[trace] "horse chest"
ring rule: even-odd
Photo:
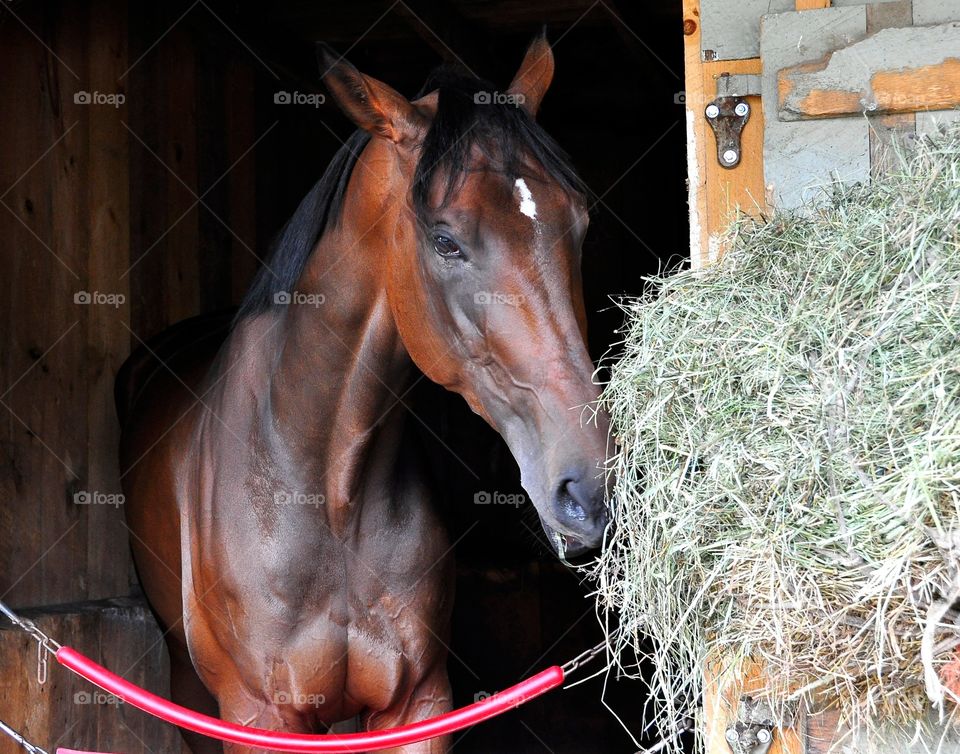
[[[427,616],[420,615],[414,605],[395,595],[350,592],[347,599],[346,624],[343,609],[332,609],[302,617],[302,627],[281,646],[276,647],[276,655],[284,657],[283,678],[278,678],[280,687],[290,687],[296,695],[305,698],[324,698],[345,703],[349,700],[369,709],[387,709],[406,693],[419,676],[419,666],[429,654],[428,648],[433,642],[430,630],[440,630],[438,626],[428,627]]]

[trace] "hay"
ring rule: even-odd
[[[600,603],[620,618],[610,642],[620,672],[639,678],[639,667],[626,659],[634,652],[653,658],[652,715],[664,735],[697,714],[706,658],[723,658],[723,672],[735,673],[749,660],[766,664],[771,702],[836,700],[845,721],[860,727],[922,718],[933,704],[958,692],[960,628],[954,606],[960,591],[960,138],[960,128],[941,139],[921,142],[883,179],[866,186],[836,187],[824,206],[764,223],[740,218],[730,232],[730,252],[716,265],[658,279],[644,298],[622,303],[627,318],[623,357],[615,363],[602,399],[611,414],[618,444],[614,455],[616,531],[595,572]]]

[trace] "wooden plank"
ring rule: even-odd
[[[894,164],[893,151],[897,144],[906,134],[916,134],[916,113],[886,114],[869,118],[870,127],[871,176],[876,177],[885,174]],[[867,6],[867,33],[873,34],[883,29],[905,27],[913,25],[913,0],[899,0],[898,1]]]
[[[166,62],[159,47],[137,61],[163,29],[162,7],[156,4],[146,4],[138,7],[138,12],[128,16],[128,31],[130,55],[136,62],[124,78],[122,84],[132,93],[127,105],[130,129],[135,136],[129,137],[130,208],[130,268],[127,276],[131,292],[131,328],[139,338],[146,339],[158,333],[168,324],[163,302],[164,288],[160,281],[164,280],[163,235],[168,228],[165,200],[166,180],[171,177],[151,152],[158,153],[161,149],[161,126],[157,103],[162,101]],[[151,93],[147,96],[135,96],[137,92]]]
[[[765,123],[760,96],[750,96],[746,99],[751,108],[750,118],[741,136],[741,160],[737,167],[730,169],[722,167],[717,158],[716,145],[712,131],[707,134],[707,154],[704,169],[707,187],[707,208],[706,219],[708,230],[706,250],[706,261],[714,261],[722,253],[721,238],[739,210],[753,215],[768,212],[764,178],[763,150]],[[721,73],[742,74],[761,74],[760,59],[707,63],[703,65],[703,79],[704,107],[717,96],[717,81]],[[700,118],[704,118],[702,108]]]
[[[50,369],[43,358],[45,338],[37,338],[34,300],[48,300],[46,276],[58,275],[43,257],[45,256],[74,282],[75,277],[49,254],[47,194],[44,178],[28,182],[23,172],[50,147],[53,140],[46,141],[46,120],[49,114],[42,84],[34,72],[42,70],[44,52],[23,28],[8,21],[0,26],[2,49],[7,59],[19,61],[0,77],[0,101],[17,104],[17,118],[4,118],[0,126],[0,190],[5,208],[0,206],[0,278],[3,282],[0,352],[0,389],[4,400],[18,416],[34,395],[25,393],[24,378],[33,382]],[[42,512],[27,492],[37,478],[40,454],[45,452],[25,427],[7,408],[0,406],[1,445],[4,473],[0,473],[0,485],[5,503],[0,509],[3,532],[11,532],[0,551],[0,595],[14,604],[28,604],[38,583],[24,571],[42,552]],[[24,10],[24,21],[35,26],[40,17],[40,6],[34,3]],[[46,171],[44,159],[32,171]],[[55,160],[58,154],[48,154],[46,159]],[[41,236],[41,241],[32,237],[31,231]],[[29,371],[32,377],[22,378]]]
[[[177,25],[129,71],[130,90],[144,95],[130,98],[131,136],[130,146],[131,202],[131,286],[133,330],[140,339],[148,339],[173,323],[200,312],[199,260],[199,207],[192,207],[198,192],[196,44],[186,24]],[[149,3],[130,16],[131,56],[143,54],[176,20],[176,8]]]
[[[796,5],[795,9],[798,11],[822,9],[831,7],[831,0],[796,0]]]
[[[789,123],[778,116],[778,71],[822,56],[866,35],[866,12],[864,6],[842,8],[838,7],[766,16],[761,35],[763,66],[763,101],[766,114],[764,155],[766,191],[780,210],[796,209],[823,198],[826,190],[834,180],[861,181],[869,179],[869,126],[864,118]]]
[[[54,12],[43,3],[25,7],[24,23],[43,32],[42,43],[14,22],[2,24],[3,52],[12,63],[5,68],[2,90],[5,101],[16,103],[17,117],[3,119],[1,142],[4,146],[2,190],[7,208],[2,210],[4,277],[10,309],[3,340],[13,346],[2,363],[3,422],[12,493],[4,504],[11,533],[5,542],[0,590],[14,605],[82,598],[89,585],[75,563],[85,561],[85,536],[76,507],[71,504],[72,490],[84,479],[87,456],[83,310],[74,304],[74,294],[85,286],[87,237],[84,210],[87,123],[84,109],[74,104],[74,95],[86,73],[83,37],[69,31],[85,22],[84,9],[76,2],[63,2]],[[44,46],[57,51],[60,62]]]
[[[704,109],[717,95],[717,81],[721,74],[758,74],[762,71],[759,59],[700,62],[699,0],[685,0],[684,9],[688,184],[690,211],[690,231],[691,265],[698,267],[716,259],[720,252],[720,238],[739,208],[751,214],[767,210],[763,173],[763,149],[764,119],[759,97],[747,97],[751,110],[750,119],[742,135],[742,156],[740,164],[732,170],[723,168],[717,160],[714,136],[706,124]]]
[[[923,110],[942,110],[960,106],[960,24],[953,23],[930,27],[884,29],[859,42],[831,53],[821,60],[788,67],[778,72],[778,102],[780,119],[792,121],[857,115],[866,112],[873,114],[907,113]]]
[[[229,184],[227,178],[220,180],[229,166],[226,135],[236,126],[227,119],[227,104],[225,95],[226,59],[230,53],[214,44],[201,45],[196,52],[196,75],[197,97],[196,113],[197,165],[197,193],[203,197],[203,205],[199,212],[197,262],[199,290],[199,311],[212,311],[228,307],[230,303],[231,242],[235,240],[232,234],[232,219],[229,212]]]
[[[706,264],[709,238],[709,227],[707,223],[707,187],[704,169],[707,153],[707,125],[701,115],[706,104],[705,100],[701,57],[700,0],[683,0],[685,77],[685,107],[687,142],[687,177],[689,201],[690,251],[691,265],[696,268]]]
[[[890,28],[907,27],[913,25],[913,0],[897,0],[893,2],[867,5],[867,33],[872,34],[883,29]]]
[[[179,751],[181,743],[177,730],[119,701],[50,661],[46,684],[38,684],[36,668],[36,642],[4,621],[0,625],[0,664],[6,671],[0,677],[0,699],[4,719],[36,743],[51,752],[58,746],[131,754]],[[45,632],[126,678],[161,696],[169,697],[167,661],[160,631],[144,601],[122,598],[21,611]],[[0,741],[0,754],[15,754],[22,751],[4,736]]]
[[[893,150],[906,134],[915,132],[916,128],[915,114],[894,114],[892,115],[882,115],[870,118],[870,145],[871,175],[875,177],[884,175],[891,167],[895,167],[897,162],[894,156]]]
[[[246,291],[258,266],[257,255],[263,257],[266,252],[257,248],[256,177],[256,150],[250,150],[257,138],[255,104],[256,75],[248,63],[232,58],[227,64],[225,87],[226,118],[231,127],[226,129],[227,160],[232,169],[226,179],[229,193],[229,220],[233,233],[230,238],[230,299],[233,304],[238,304]]]
[[[89,449],[87,445],[87,389],[85,321],[93,307],[74,304],[79,285],[68,275],[51,275],[49,298],[36,302],[34,326],[44,331],[49,344],[73,327],[49,356],[51,383],[37,385],[33,413],[44,445],[45,477],[38,482],[48,488],[31,502],[42,506],[45,531],[44,555],[34,572],[40,583],[33,604],[85,599],[92,585],[78,563],[86,563],[86,541],[90,534],[83,507],[74,504],[73,491],[88,480]],[[89,285],[88,271],[90,239],[85,198],[88,189],[90,113],[94,105],[77,105],[75,95],[90,80],[86,37],[76,31],[86,27],[90,10],[83,0],[67,0],[46,9],[54,20],[50,45],[64,61],[71,61],[79,80],[49,55],[46,60],[51,110],[46,122],[54,133],[63,133],[73,123],[78,123],[60,143],[56,159],[44,162],[46,177],[52,188],[50,214],[52,247]],[[32,172],[28,180],[42,175]]]
[[[723,661],[707,663],[704,674],[704,716],[706,727],[704,734],[706,754],[730,754],[730,747],[724,736],[728,725],[736,719],[738,705],[741,696],[755,694],[767,685],[768,681],[761,664],[747,662],[742,673],[727,672]],[[805,754],[804,718],[800,715],[789,727],[776,731],[768,754]]]
[[[955,0],[913,0],[913,23],[918,26],[942,23],[960,20],[960,8]]]
[[[161,45],[164,67],[163,71],[165,102],[161,134],[160,157],[173,174],[167,173],[166,200],[168,232],[160,249],[164,264],[164,301],[167,324],[173,324],[200,312],[199,237],[199,213],[205,211],[199,206],[189,209],[196,200],[193,194],[199,195],[198,184],[197,96],[196,47],[187,30],[176,26]]]
[[[726,0],[701,0],[700,8],[702,19],[703,35],[701,41],[701,59],[706,62],[739,60],[756,58],[760,51],[760,31],[761,19],[764,15],[792,11],[795,7],[795,0],[737,0],[733,2]]]
[[[842,734],[839,712],[834,706],[806,715],[806,754],[830,754],[835,742],[838,742]]]
[[[120,432],[113,401],[113,378],[129,351],[130,297],[129,277],[121,277],[129,264],[130,225],[128,133],[121,122],[126,116],[125,105],[89,107],[89,163],[87,183],[88,222],[90,235],[88,258],[88,290],[115,295],[119,304],[87,306],[87,444],[89,451],[86,488],[108,494],[120,492],[117,452]],[[127,539],[121,511],[118,505],[88,505],[80,512],[86,517],[87,531],[86,573],[89,585],[86,597],[97,599],[127,593],[133,570],[125,551],[117,552],[116,542]],[[91,89],[100,92],[126,95],[118,79],[128,66],[126,6],[116,0],[95,0],[90,7],[88,51]]]

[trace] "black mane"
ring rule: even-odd
[[[429,78],[419,96],[435,90],[439,92],[437,113],[425,138],[413,181],[414,208],[421,219],[426,212],[430,190],[437,174],[446,181],[443,202],[448,201],[461,184],[472,148],[477,146],[491,162],[512,177],[520,175],[524,158],[532,158],[542,166],[550,177],[572,194],[584,194],[585,188],[564,151],[525,110],[516,103],[492,101],[507,97],[487,81],[442,67]]]
[[[504,98],[490,83],[454,70],[441,68],[428,79],[419,96],[435,90],[439,92],[436,115],[424,140],[413,180],[412,194],[415,212],[421,220],[426,213],[430,188],[438,178],[445,181],[443,201],[448,201],[462,183],[471,150],[476,147],[506,174],[519,175],[524,158],[538,161],[549,176],[572,194],[584,194],[585,188],[566,154],[523,108],[514,103],[498,101]],[[237,320],[272,308],[276,293],[293,290],[312,252],[328,226],[339,222],[349,179],[360,155],[371,136],[359,129],[340,148],[320,179],[302,201],[273,244],[268,262],[256,275],[239,308]]]

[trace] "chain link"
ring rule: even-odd
[[[0,612],[8,618],[12,623],[26,632],[37,641],[41,648],[46,650],[54,655],[60,649],[61,645],[46,634],[36,626],[34,622],[29,619],[19,616],[8,606],[4,602],[0,601]]]
[[[21,734],[0,719],[0,731],[6,734],[24,749],[31,754],[47,754],[46,750],[33,744],[23,737]]]
[[[585,651],[562,666],[561,667],[565,676],[575,672],[578,668],[592,660],[595,657],[605,651],[607,646],[606,642],[602,642],[594,647]]]
[[[38,643],[37,650],[37,681],[41,686],[46,682],[48,673],[48,662],[47,653],[55,654],[61,645],[47,635],[35,625],[33,621],[18,615],[4,602],[0,601],[0,612],[8,618],[13,624],[26,632]]]

